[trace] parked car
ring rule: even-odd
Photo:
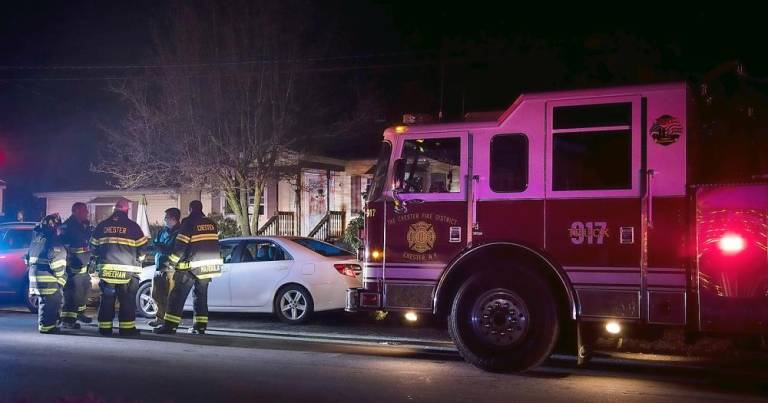
[[[0,224],[0,295],[7,295],[25,302],[30,311],[37,312],[37,298],[30,298],[29,293],[27,269],[24,258],[33,237],[33,230],[36,224],[31,222],[10,222]]]
[[[221,252],[224,263],[221,277],[213,279],[208,292],[209,310],[213,312],[272,312],[282,321],[293,324],[304,323],[316,311],[340,310],[345,307],[346,289],[361,286],[361,268],[353,253],[327,243],[310,238],[294,237],[241,237],[220,240]],[[141,315],[150,318],[155,316],[156,308],[151,297],[151,283],[156,266],[147,266],[140,275],[140,285],[137,295],[137,307]],[[185,304],[185,310],[192,310],[191,292]]]

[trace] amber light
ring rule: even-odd
[[[378,250],[372,250],[369,255],[370,259],[374,261],[379,260],[381,257],[381,252]]]
[[[746,244],[744,238],[737,234],[726,234],[721,237],[718,243],[718,247],[724,254],[729,255],[733,255],[737,254],[741,252],[745,249]]]

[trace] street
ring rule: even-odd
[[[0,370],[4,375],[0,380],[0,401],[158,401],[162,402],[215,401],[382,401],[681,401],[685,400],[746,401],[764,400],[768,390],[767,373],[744,369],[682,365],[606,358],[596,359],[588,368],[576,369],[572,357],[556,356],[540,368],[525,374],[493,374],[483,372],[463,362],[437,328],[422,329],[412,328],[390,332],[360,323],[345,334],[338,325],[311,324],[304,328],[286,327],[263,315],[220,315],[219,324],[228,328],[203,336],[194,336],[181,332],[174,336],[156,336],[145,331],[140,339],[100,338],[94,325],[60,335],[39,335],[35,329],[36,316],[15,305],[0,305]],[[216,328],[216,316],[212,316],[211,328]],[[424,339],[415,338],[416,334],[426,334]]]

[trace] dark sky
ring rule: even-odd
[[[581,86],[681,79],[695,80],[721,63],[739,58],[753,76],[768,76],[763,15],[744,3],[719,3],[716,8],[700,2],[692,6],[611,2],[600,5],[573,5],[562,8],[552,1],[534,9],[523,9],[510,2],[504,6],[491,2],[393,2],[356,0],[317,2],[323,6],[316,19],[335,35],[327,55],[378,55],[361,63],[378,67],[328,72],[329,82],[353,77],[370,82],[387,114],[372,127],[394,124],[403,112],[437,112],[442,80],[443,104],[449,118],[461,116],[462,112],[505,108],[521,92]],[[109,78],[128,74],[120,69],[70,70],[38,67],[73,65],[81,66],[132,65],[151,62],[153,26],[167,6],[159,1],[106,2],[93,0],[4,2],[0,10],[0,176],[8,182],[11,212],[28,202],[33,191],[103,187],[103,179],[90,174],[88,168],[101,139],[99,125],[114,123],[122,114],[121,104],[106,90]],[[367,153],[376,148],[379,132],[363,133]],[[336,153],[348,153],[350,148],[340,144]],[[351,62],[337,62],[336,66],[349,67]]]

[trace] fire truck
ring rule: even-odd
[[[716,161],[697,161],[693,150],[698,138],[694,98],[685,82],[664,84],[523,94],[495,121],[396,126],[387,129],[365,207],[363,287],[347,291],[347,311],[381,310],[446,316],[450,335],[463,359],[487,371],[526,370],[536,366],[551,354],[560,336],[572,334],[580,364],[588,360],[593,341],[603,332],[618,333],[626,329],[654,329],[676,327],[687,334],[766,335],[768,323],[768,183],[698,184],[691,178],[696,164],[720,164]]]

